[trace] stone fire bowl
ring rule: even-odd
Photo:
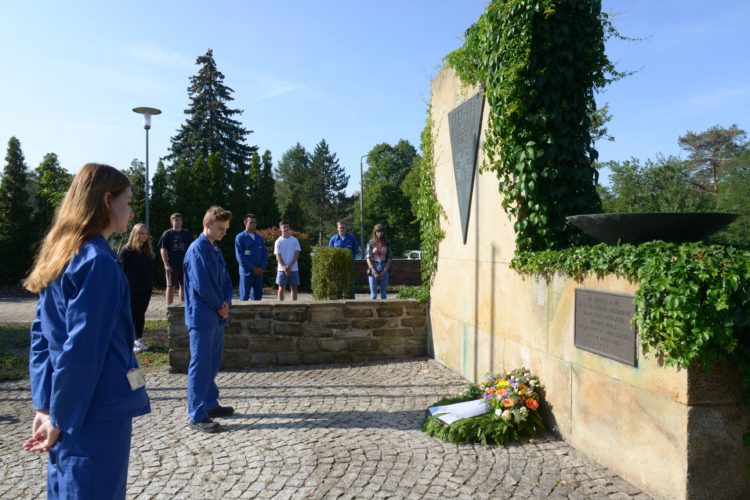
[[[569,222],[587,234],[603,242],[613,245],[620,243],[627,243],[636,244],[654,240],[679,243],[699,241],[724,228],[737,218],[738,214],[722,213],[678,213],[666,212],[664,213],[614,213],[578,215],[566,217]]]

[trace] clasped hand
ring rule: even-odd
[[[36,413],[32,426],[32,436],[23,443],[23,450],[37,454],[47,452],[52,448],[57,441],[61,431],[52,425],[49,415],[47,410],[43,410]]]
[[[229,312],[229,306],[227,302],[224,302],[222,306],[218,311],[218,313],[221,319],[227,319]]]

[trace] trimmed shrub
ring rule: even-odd
[[[331,247],[318,247],[312,259],[312,293],[315,300],[323,300],[348,299],[352,296],[353,290],[354,267],[351,250]]]

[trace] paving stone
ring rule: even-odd
[[[222,403],[234,406],[236,416],[220,420],[226,431],[210,436],[196,433],[187,426],[185,374],[152,373],[147,385],[152,399],[152,414],[135,419],[127,498],[371,498],[610,498],[650,498],[644,493],[558,439],[546,434],[513,446],[454,445],[432,439],[419,430],[426,406],[443,396],[461,392],[468,382],[432,360],[360,364],[281,367],[236,372],[221,372],[218,377]],[[26,454],[19,448],[28,433],[33,414],[28,380],[0,383],[0,476],[0,498],[36,499],[45,495],[46,457]]]

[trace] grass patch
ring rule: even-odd
[[[0,325],[0,381],[20,380],[29,377],[28,366],[28,356],[30,344],[30,337],[29,333],[30,323],[9,323]],[[136,355],[140,367],[147,373],[152,373],[167,370],[169,366],[167,325],[167,320],[146,320],[143,339],[149,346],[149,350]]]
[[[0,324],[0,381],[18,380],[28,376],[28,352],[30,341],[29,331],[30,323],[10,323],[8,324]]]

